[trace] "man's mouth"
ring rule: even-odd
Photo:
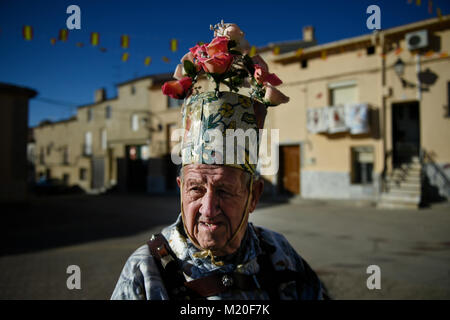
[[[199,223],[201,227],[210,231],[214,231],[218,228],[220,227],[221,223],[219,222],[213,223],[209,223],[201,221]]]

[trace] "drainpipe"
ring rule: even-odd
[[[421,61],[420,57],[420,53],[417,53],[416,56],[416,65],[417,83],[417,100],[420,101],[421,101],[422,94],[420,77],[419,76],[421,70],[421,66],[420,61]]]
[[[379,41],[381,49],[381,75],[382,97],[381,101],[382,115],[382,132],[383,158],[383,167],[381,183],[381,192],[385,190],[385,177],[387,173],[387,147],[386,148],[387,140],[387,131],[386,127],[387,122],[386,107],[386,60],[384,55],[385,53],[385,39],[384,32],[380,30],[379,37]]]

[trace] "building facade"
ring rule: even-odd
[[[280,169],[277,175],[267,177],[278,191],[287,191],[305,198],[363,199],[379,200],[386,191],[388,177],[398,174],[408,175],[407,168],[414,169],[412,164],[418,163],[441,196],[449,198],[450,134],[449,102],[450,70],[449,58],[450,46],[450,24],[449,15],[439,19],[432,19],[381,31],[371,34],[307,48],[300,52],[290,52],[278,55],[266,54],[271,71],[276,73],[284,82],[279,88],[292,99],[289,103],[273,109],[269,114],[267,124],[268,128],[280,128],[279,151]],[[356,109],[364,112],[362,126],[353,128],[349,122],[358,120],[354,113]],[[410,192],[409,196],[417,201],[417,193]]]

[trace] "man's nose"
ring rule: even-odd
[[[202,199],[201,207],[199,211],[200,211],[200,213],[206,217],[208,217],[212,218],[216,216],[221,212],[219,204],[220,199],[218,195],[213,191],[215,190],[207,190]]]

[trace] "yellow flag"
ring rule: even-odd
[[[304,49],[301,48],[297,49],[295,54],[298,58],[299,57],[303,54],[303,50]]]
[[[171,61],[170,60],[168,57],[164,56],[163,55],[162,60],[167,63]]]
[[[421,0],[416,0],[416,5],[419,6],[421,5]]]
[[[61,29],[59,32],[58,40],[59,38],[59,40],[64,42],[67,41],[68,37],[68,30],[66,29]]]
[[[91,43],[93,46],[97,46],[99,43],[99,33],[97,32],[92,32],[91,35]]]
[[[327,60],[327,53],[324,49],[321,53],[321,59],[325,60],[326,58]]]
[[[151,61],[151,57],[146,57],[144,63],[146,66],[150,65]]]
[[[122,57],[122,61],[125,62],[128,60],[129,56],[130,55],[126,52],[124,53],[123,53]]]
[[[252,57],[256,55],[256,47],[254,46],[252,46],[249,53],[249,56]]]
[[[438,17],[441,22],[442,20],[442,13],[440,8],[437,8],[436,11]]]
[[[24,39],[28,41],[32,40],[33,36],[33,30],[31,26],[27,25],[26,24],[23,28],[23,35]]]
[[[50,41],[51,45],[54,45],[56,42],[56,38],[51,38]]]
[[[273,54],[276,55],[278,55],[280,52],[280,47],[279,46],[275,46],[273,50]]]
[[[174,52],[178,50],[178,41],[176,39],[172,39],[171,42],[171,51]]]
[[[129,48],[129,36],[127,35],[122,35],[121,38],[121,47],[125,49],[128,48]]]

